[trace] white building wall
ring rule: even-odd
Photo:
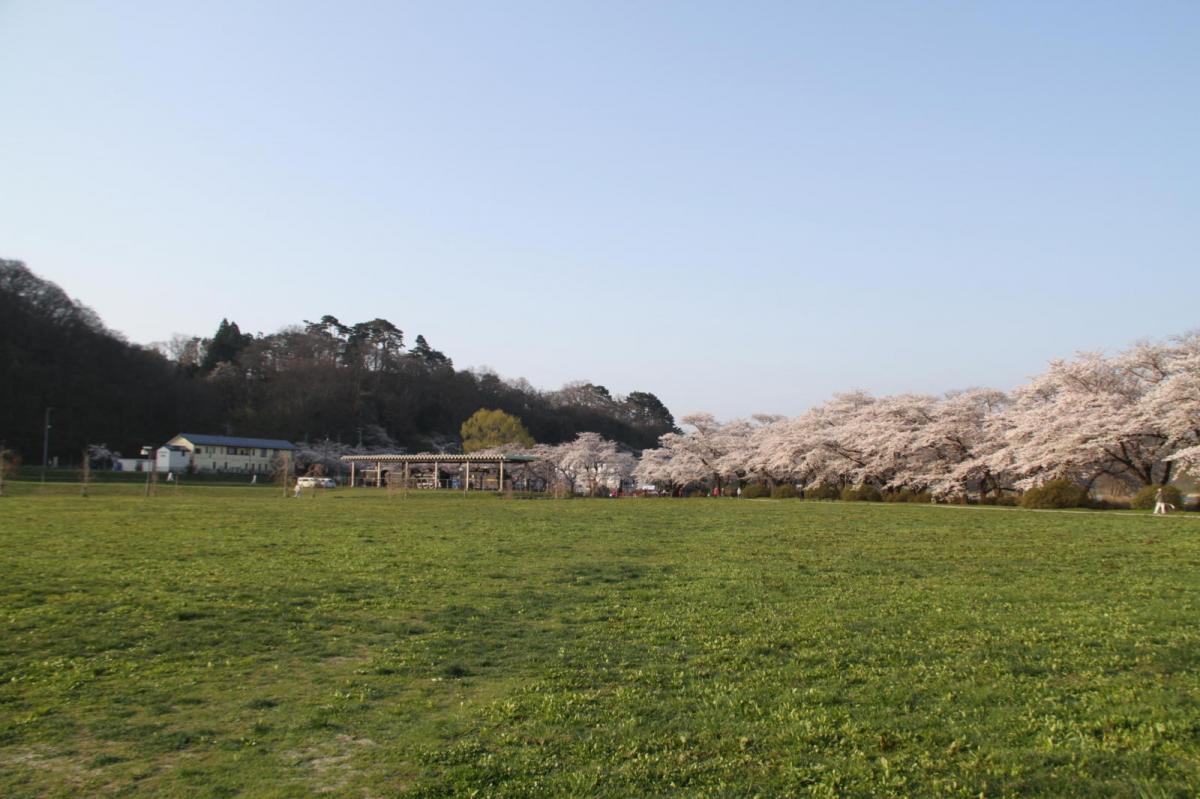
[[[176,437],[168,443],[187,449],[187,463],[192,464],[195,471],[221,471],[264,474],[273,472],[278,459],[283,452],[288,451],[274,448],[254,448],[219,445],[196,445],[182,437]]]
[[[156,453],[156,472],[172,472],[181,473],[187,470],[190,459],[190,453],[161,446]]]

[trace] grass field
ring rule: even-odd
[[[268,489],[189,487],[148,500],[133,486],[97,486],[86,500],[64,488],[10,485],[17,493],[0,501],[0,794],[6,797],[99,795],[300,797],[322,792],[337,796],[1196,796],[1200,789],[1200,518],[751,500],[645,500],[505,501],[482,495],[402,498],[364,489],[295,500]]]

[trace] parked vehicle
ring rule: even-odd
[[[305,476],[297,478],[297,487],[302,488],[335,488],[338,484],[333,478],[325,477],[320,477]]]

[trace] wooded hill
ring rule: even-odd
[[[592,382],[571,383],[556,391],[539,391],[523,380],[505,380],[492,372],[456,370],[451,359],[418,335],[410,348],[401,329],[384,319],[345,325],[331,315],[265,335],[243,334],[236,323],[223,319],[212,338],[180,338],[157,349],[131,343],[107,328],[92,310],[69,297],[60,287],[35,275],[22,262],[0,260],[0,445],[16,450],[28,463],[40,462],[44,409],[52,406],[50,454],[75,459],[86,444],[99,442],[133,456],[143,444],[158,444],[182,430],[314,441],[324,439],[414,450],[455,448],[461,423],[479,408],[497,408],[519,417],[538,442],[557,443],[589,430],[638,450],[655,444],[659,436],[675,428],[671,412],[650,392],[633,392],[623,398]]]

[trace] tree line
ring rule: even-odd
[[[540,391],[522,379],[506,380],[491,371],[456,369],[451,358],[417,334],[411,345],[400,328],[385,318],[346,324],[330,314],[265,335],[245,334],[234,320],[222,320],[211,337],[180,337],[153,347],[130,343],[106,327],[95,313],[17,261],[0,260],[0,444],[19,453],[28,462],[40,462],[45,409],[51,408],[50,454],[75,458],[85,444],[102,442],[129,455],[184,430],[307,441],[330,440],[370,447],[449,451],[460,447],[459,428],[479,408],[499,409],[518,418],[537,441],[551,444],[572,440],[581,432],[594,432],[634,450],[654,445],[660,436],[676,427],[670,411],[652,392],[636,391],[622,397],[597,384],[577,381],[552,391]]]
[[[875,493],[904,492],[945,497],[973,495],[994,500],[1062,479],[1086,491],[1102,480],[1129,492],[1169,484],[1183,469],[1200,469],[1200,332],[1161,342],[1145,342],[1113,356],[1092,352],[1052,362],[1044,373],[1010,392],[978,388],[937,396],[908,394],[878,397],[859,391],[841,394],[797,417],[760,416],[723,422],[706,413],[682,417],[686,432],[665,433],[658,447],[643,451],[636,473],[638,480],[679,488],[694,486],[721,488],[734,483],[792,484],[819,497],[841,489],[865,489]]]

